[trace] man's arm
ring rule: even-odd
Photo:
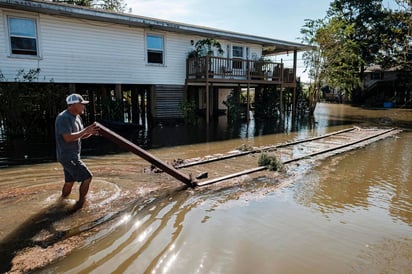
[[[78,132],[73,133],[69,133],[65,134],[62,135],[65,142],[73,142],[78,140],[79,139],[84,139],[89,137],[93,135],[97,135],[99,134],[99,130],[98,126],[94,123],[86,127],[82,130]]]

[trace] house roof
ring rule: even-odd
[[[73,18],[77,18],[116,23],[126,25],[173,32],[197,35],[217,39],[225,39],[233,41],[260,44],[265,54],[279,54],[294,50],[301,51],[309,50],[311,47],[304,44],[257,36],[200,26],[193,25],[141,16],[98,9],[77,6],[54,2],[37,0],[33,1],[11,0],[0,0],[0,7],[36,12],[46,14],[66,16]]]
[[[371,72],[380,72],[387,71],[385,72],[392,71],[397,71],[401,69],[401,66],[396,66],[384,69],[379,65],[374,65],[367,67],[365,70],[366,73]]]

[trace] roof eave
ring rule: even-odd
[[[274,48],[274,53],[293,51],[293,50],[302,51],[308,50],[308,45],[269,38],[233,32],[199,26],[192,25],[146,17],[128,14],[114,12],[98,9],[75,6],[66,4],[35,0],[36,1],[10,0],[0,0],[0,7],[7,8],[13,8],[26,11],[55,15],[60,15],[75,18],[87,19],[91,20],[115,23],[132,26],[182,33],[190,34],[209,37],[217,39],[226,39],[235,41],[252,43],[261,45],[263,48],[268,47]]]

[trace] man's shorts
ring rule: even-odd
[[[62,165],[64,169],[65,182],[82,182],[92,177],[92,173],[90,171],[83,162],[84,161],[78,160],[69,160],[71,161],[66,161],[60,162]]]

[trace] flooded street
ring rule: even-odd
[[[77,188],[62,205],[59,198],[64,172],[56,162],[5,168],[0,169],[0,265],[10,264],[14,273],[20,273],[51,257],[59,259],[34,273],[279,273],[411,273],[412,259],[412,109],[364,109],[343,105],[322,103],[317,106],[314,122],[295,131],[260,135],[254,121],[239,131],[238,138],[220,141],[151,149],[149,152],[166,162],[226,153],[242,146],[263,146],[293,141],[355,126],[366,127],[401,127],[405,130],[398,135],[371,144],[365,147],[319,161],[308,161],[304,164],[288,166],[285,174],[267,171],[247,175],[214,185],[185,190],[182,184],[167,174],[147,172],[149,164],[132,153],[85,157],[85,161],[94,174],[88,202],[81,210],[74,212],[68,210],[78,197]],[[208,172],[223,177],[224,173],[216,163],[212,170],[199,166],[195,173]],[[257,157],[247,156],[243,162],[256,167]],[[165,132],[159,130],[158,134],[165,138]]]

